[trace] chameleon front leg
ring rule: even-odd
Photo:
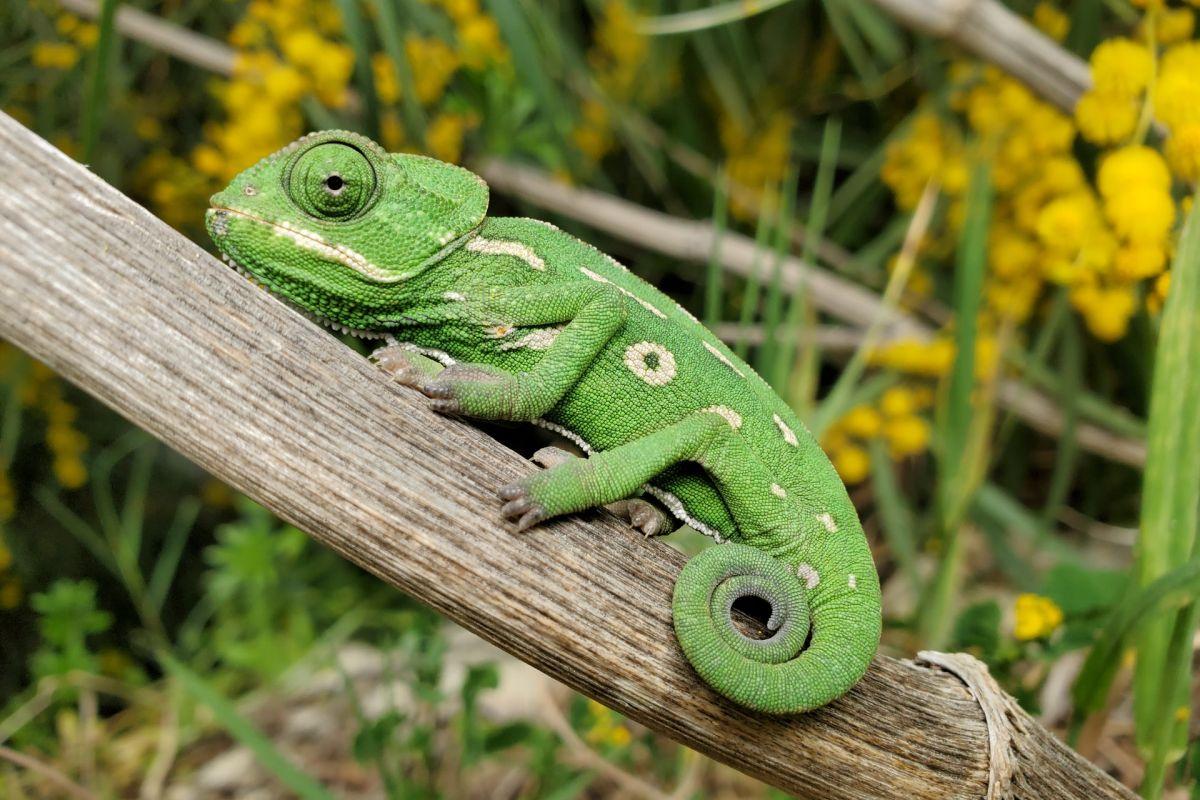
[[[530,421],[543,417],[573,387],[627,318],[626,300],[613,287],[588,281],[496,291],[485,299],[457,304],[455,319],[484,326],[506,325],[514,327],[564,325],[535,367],[528,372],[515,375],[490,365],[467,363],[454,364],[416,386],[430,398],[434,410],[486,419]]]

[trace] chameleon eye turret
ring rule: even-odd
[[[287,191],[290,197],[304,212],[320,219],[343,220],[362,213],[376,197],[379,181],[371,161],[361,151],[349,144],[338,142],[326,142],[299,153],[287,174]]]
[[[880,586],[856,511],[834,469],[794,412],[754,371],[680,306],[603,253],[543,221],[487,216],[488,188],[479,177],[459,167],[417,155],[386,153],[376,144],[352,132],[330,131],[309,135],[245,171],[212,200],[207,227],[227,261],[286,301],[337,331],[394,338],[373,357],[398,382],[423,392],[436,410],[472,417],[534,423],[567,437],[589,456],[563,460],[500,489],[501,513],[522,530],[556,516],[612,503],[647,535],[664,531],[668,513],[716,542],[688,562],[676,584],[673,600],[674,629],[683,653],[705,683],[737,704],[766,713],[791,714],[822,706],[849,690],[864,675],[878,644],[881,629]],[[741,632],[730,615],[741,598],[757,598],[771,606],[765,639],[752,639]]]

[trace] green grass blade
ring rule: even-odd
[[[401,88],[401,107],[407,134],[422,151],[426,146],[426,117],[416,93],[412,67],[409,62],[404,41],[404,34],[399,19],[395,0],[373,0],[380,26],[381,38],[385,52],[393,63],[397,78]]]
[[[81,133],[81,152],[83,164],[92,164],[95,154],[95,149],[106,112],[111,106],[108,100],[108,80],[116,36],[115,17],[120,0],[102,0],[99,16],[99,34],[91,62]]]
[[[723,272],[721,258],[721,244],[728,226],[727,204],[727,181],[723,175],[716,185],[714,200],[713,223],[714,234],[713,243],[708,262],[706,274],[704,316],[705,323],[711,330],[720,320],[721,306],[723,291]]]
[[[798,172],[794,164],[789,169],[783,185],[782,194],[778,207],[769,283],[764,301],[763,318],[764,341],[758,352],[758,369],[764,375],[769,376],[780,341],[780,328],[783,310],[782,264],[790,250],[798,176]]]
[[[363,102],[364,118],[363,122],[364,132],[375,139],[379,139],[379,101],[375,86],[371,60],[372,52],[368,42],[368,29],[363,17],[359,0],[334,0],[342,18],[345,39],[355,53],[354,78]]]
[[[918,568],[914,521],[915,517],[896,478],[894,465],[888,454],[885,442],[877,438],[869,443],[872,485],[881,520],[884,537],[892,554],[909,584],[914,596],[919,596],[921,589],[921,581]]]
[[[937,649],[945,645],[953,618],[950,608],[957,593],[962,569],[960,527],[982,475],[984,457],[980,430],[988,421],[983,415],[977,420],[973,394],[977,386],[975,353],[978,315],[981,307],[992,201],[992,187],[988,163],[982,160],[974,165],[967,196],[966,217],[958,248],[954,285],[955,337],[956,355],[949,377],[944,402],[939,405],[934,452],[938,467],[938,513],[944,544],[943,555],[926,601],[922,604],[920,625],[923,646]]]
[[[1162,316],[1152,382],[1137,569],[1139,583],[1146,586],[1173,567],[1195,557],[1200,507],[1196,501],[1200,490],[1200,362],[1200,203],[1195,204],[1185,225],[1171,270],[1172,282]],[[1190,639],[1191,628],[1179,632],[1182,617],[1148,622],[1140,635],[1134,685],[1135,718],[1138,744],[1150,750],[1146,784],[1142,788],[1147,797],[1159,796],[1164,765],[1179,755],[1187,725],[1167,722],[1176,731],[1165,743],[1159,734],[1165,721],[1157,716],[1164,707],[1172,710],[1187,699],[1181,696],[1164,697],[1164,683],[1188,684],[1180,676],[1190,674],[1191,648],[1186,648],[1186,659],[1168,660],[1173,630]],[[1191,618],[1191,609],[1178,612]]]
[[[738,322],[741,329],[746,330],[758,313],[762,283],[762,259],[767,250],[768,241],[772,228],[769,215],[760,212],[757,218],[754,255],[749,274],[744,287]],[[741,358],[746,359],[749,349],[749,340],[744,338],[735,343],[734,351]],[[767,195],[767,187],[763,186],[763,196]],[[782,202],[781,191],[776,202]]]
[[[826,123],[822,138],[821,156],[815,181],[802,252],[803,263],[808,264],[814,263],[816,246],[824,235],[841,137],[841,122],[835,118]],[[783,323],[784,340],[776,350],[770,381],[774,385],[781,387],[786,386],[793,361],[801,323],[807,304],[807,293],[802,282],[793,291],[788,301]]]
[[[747,19],[785,4],[793,0],[763,0],[753,3],[748,3],[743,0],[738,0],[704,8],[664,15],[645,17],[638,22],[638,32],[647,35],[669,35],[696,32],[725,25]]]
[[[1140,627],[1159,618],[1165,609],[1174,609],[1194,601],[1200,594],[1200,560],[1193,560],[1161,576],[1148,586],[1137,590],[1117,604],[1088,655],[1072,688],[1072,695],[1075,707],[1086,713],[1096,712],[1102,708],[1113,680],[1122,663],[1122,655],[1131,637]]]
[[[238,712],[234,705],[202,677],[168,654],[161,653],[158,658],[166,671],[201,705],[209,709],[220,726],[233,738],[252,752],[260,764],[273,775],[286,787],[303,800],[332,800],[333,796],[312,777],[300,769],[276,748],[272,742],[250,721]]]

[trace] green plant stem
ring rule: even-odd
[[[96,146],[106,110],[110,105],[107,101],[108,75],[110,70],[115,37],[115,16],[120,0],[102,0],[98,21],[99,33],[91,64],[82,122],[81,141],[81,154],[83,163],[92,164]]]

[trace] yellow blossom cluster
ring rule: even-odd
[[[99,29],[94,23],[84,21],[74,14],[62,13],[55,18],[55,30],[63,39],[54,41],[44,41],[36,43],[31,50],[31,60],[34,66],[41,69],[65,71],[70,69],[78,63],[82,50],[92,48],[98,39]]]
[[[636,102],[642,105],[651,105],[660,95],[664,82],[648,74],[645,67],[650,51],[649,39],[637,29],[637,16],[626,0],[607,0],[597,16],[594,38],[586,56],[594,79],[606,99],[622,103]],[[581,104],[579,118],[572,133],[572,142],[589,164],[595,165],[616,145],[610,111],[605,101],[590,97]]]
[[[431,0],[441,7],[454,24],[458,56],[466,69],[478,72],[508,63],[510,55],[503,41],[496,21],[481,8],[479,0]]]
[[[1154,116],[1166,127],[1168,134],[1165,144],[1165,154],[1173,174],[1181,180],[1194,184],[1200,180],[1200,42],[1189,41],[1168,47],[1163,53],[1154,92]]]
[[[604,746],[622,747],[628,744],[632,738],[629,730],[622,722],[618,715],[601,704],[593,700],[588,700],[588,710],[591,723],[585,735],[585,739],[593,745]]]
[[[893,341],[874,349],[869,355],[869,364],[910,375],[931,378],[939,378],[948,374],[955,360],[956,346],[948,336],[940,335],[928,340],[906,338]],[[995,337],[985,334],[977,336],[975,348],[975,375],[982,381],[995,373],[999,353]]]
[[[1015,602],[1015,616],[1014,637],[1021,641],[1027,641],[1047,637],[1063,623],[1063,611],[1051,598],[1031,593],[1025,593],[1018,596]]]
[[[912,209],[927,183],[935,180],[949,200],[945,241],[924,250],[945,262],[963,222],[967,158],[989,158],[995,194],[989,234],[984,329],[1006,320],[1020,324],[1031,316],[1048,283],[1064,286],[1091,334],[1104,342],[1122,338],[1136,309],[1140,282],[1158,277],[1165,269],[1176,215],[1169,172],[1157,150],[1128,144],[1103,155],[1094,186],[1072,149],[1076,132],[1070,118],[1038,99],[1020,83],[994,69],[958,64],[952,70],[956,88],[950,104],[965,124],[927,114],[917,117],[904,137],[889,144],[881,174],[901,208]],[[1128,39],[1115,39],[1098,46],[1091,60],[1096,87],[1081,100],[1075,116],[1083,134],[1099,143],[1123,141],[1133,134],[1139,120],[1140,96],[1154,79],[1155,63],[1151,50]],[[911,346],[890,355],[909,365],[891,364],[904,371],[933,372],[938,353],[917,353]],[[963,127],[979,145],[968,152]]]
[[[789,147],[794,122],[792,114],[777,112],[766,116],[765,122],[757,127],[752,128],[728,116],[721,118],[719,126],[719,136],[726,155],[725,168],[730,185],[739,191],[730,194],[729,209],[734,216],[748,221],[757,217],[760,205],[765,212],[776,195],[774,188],[782,182],[788,167]]]
[[[876,404],[862,404],[851,409],[836,422],[822,437],[822,445],[842,478],[848,484],[856,484],[865,479],[870,471],[870,458],[865,445],[870,441],[881,438],[887,443],[889,454],[893,459],[898,460],[923,452],[928,448],[931,432],[929,422],[919,414],[931,406],[934,400],[933,392],[925,387],[895,386],[884,392]]]
[[[318,2],[254,0],[248,5],[246,15],[234,28],[229,39],[238,49],[232,80],[219,83],[213,90],[224,111],[224,120],[205,125],[205,141],[192,152],[192,166],[216,185],[224,184],[244,168],[293,140],[303,131],[304,121],[298,102],[310,94],[329,107],[341,107],[347,100],[347,87],[354,67],[354,52],[341,40],[341,19],[331,1]]]
[[[86,452],[88,444],[87,437],[74,426],[79,410],[64,398],[63,384],[47,366],[36,361],[31,364],[30,376],[20,389],[19,395],[22,405],[38,409],[46,420],[45,442],[52,455],[52,470],[58,483],[65,489],[78,489],[88,481],[88,471],[82,457]]]

